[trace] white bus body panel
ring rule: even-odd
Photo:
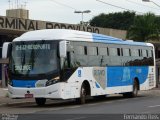
[[[90,86],[91,92],[91,96],[103,95],[108,94],[123,93],[127,92],[131,92],[133,88],[133,85],[124,86],[108,87],[102,87],[103,85],[98,82],[97,81],[93,75],[93,71],[96,69],[104,69],[101,67],[81,67],[77,69],[69,79],[67,82],[60,82],[56,84],[48,86],[49,87],[31,88],[17,88],[10,86],[9,87],[9,93],[11,98],[24,98],[27,93],[27,91],[31,91],[29,92],[34,95],[35,98],[42,97],[46,98],[61,99],[65,99],[76,98],[80,97],[80,92],[83,81],[88,81]],[[153,74],[155,72],[153,71],[154,67],[150,67],[149,69],[149,73],[150,73],[147,78],[151,80],[147,80],[142,84],[140,84],[140,90],[146,90],[151,89],[155,87],[155,82]],[[99,84],[99,88],[96,87],[96,84]],[[107,79],[105,78],[106,80],[103,82],[107,83]],[[78,72],[81,71],[81,73]],[[106,74],[106,71],[105,72]]]

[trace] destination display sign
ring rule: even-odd
[[[50,50],[50,44],[41,44],[33,45],[35,44],[32,44],[28,45],[16,45],[16,49],[17,51],[20,50],[33,50],[31,49],[38,50],[43,50],[41,49],[46,50],[48,50],[46,49]]]

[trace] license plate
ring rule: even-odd
[[[33,94],[25,94],[25,98],[33,98]]]

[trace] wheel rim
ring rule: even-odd
[[[134,96],[137,96],[138,91],[137,84],[135,83],[133,92]]]
[[[81,92],[82,96],[86,97],[84,96],[86,96],[86,92],[84,87],[82,87],[82,94]]]

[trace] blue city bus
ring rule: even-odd
[[[4,58],[9,56],[8,85],[8,90],[10,98],[35,98],[36,103],[39,105],[43,105],[46,103],[46,99],[75,99],[78,103],[85,104],[87,96],[105,96],[111,94],[122,94],[126,97],[136,97],[139,90],[148,90],[154,88],[156,84],[155,75],[155,61],[154,46],[150,43],[139,42],[135,42],[130,40],[123,40],[121,39],[99,34],[80,31],[73,30],[59,29],[50,29],[46,30],[39,30],[27,32],[15,39],[11,43],[3,45],[3,53]]]

